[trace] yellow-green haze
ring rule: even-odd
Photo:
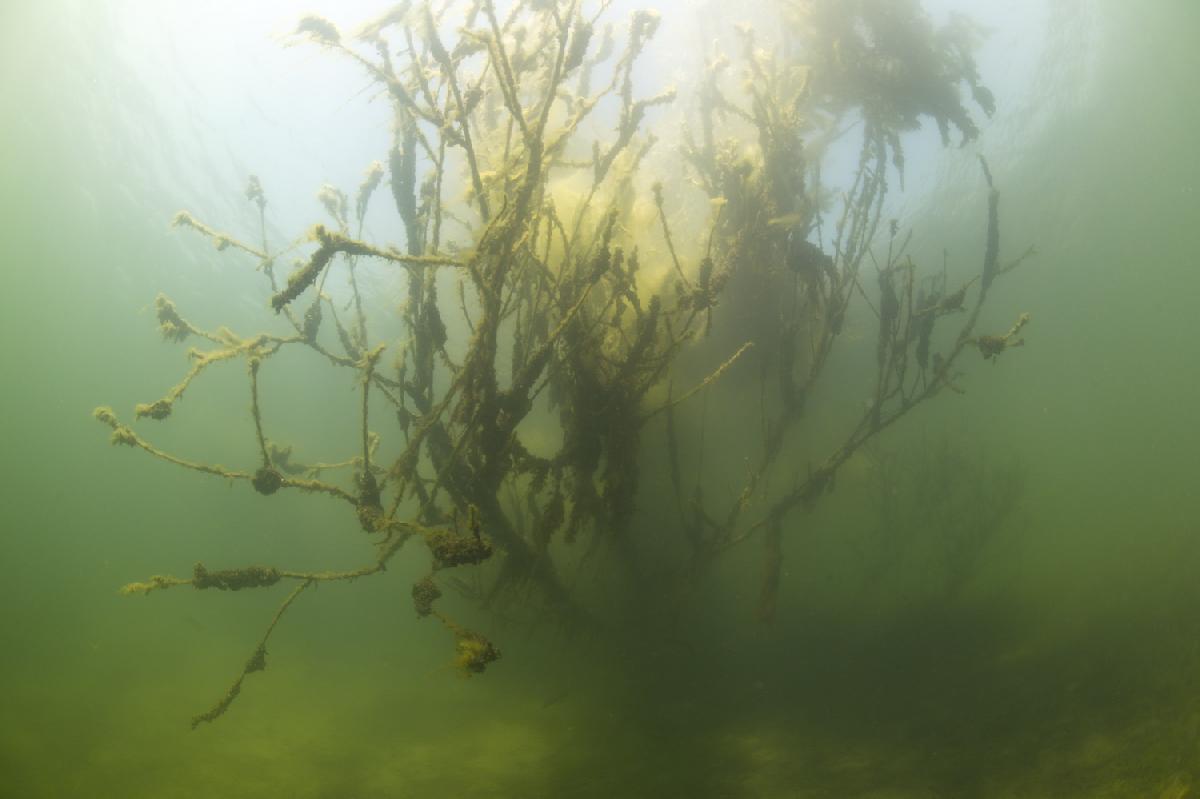
[[[471,596],[492,572],[471,566],[446,574],[439,609],[488,636],[504,654],[483,676],[461,678],[451,629],[414,614],[411,586],[430,571],[428,549],[412,542],[371,579],[324,583],[301,594],[270,637],[266,671],[250,674],[227,715],[193,731],[187,722],[226,692],[290,588],[201,592],[186,587],[122,597],[119,587],[154,576],[263,563],[301,572],[360,568],[374,557],[351,513],[318,494],[259,495],[243,482],[199,475],[108,442],[91,409],[111,405],[124,421],[180,380],[188,346],[161,341],[153,301],[163,291],[197,326],[251,335],[276,323],[262,272],[168,223],[181,207],[248,241],[259,241],[258,217],[242,194],[247,174],[262,175],[270,199],[267,235],[279,249],[323,214],[315,192],[327,181],[351,191],[373,159],[387,159],[392,124],[382,92],[359,68],[287,36],[302,13],[286,2],[245,9],[204,4],[27,0],[0,9],[0,441],[0,796],[7,797],[937,797],[1200,797],[1200,422],[1200,367],[1193,346],[1200,288],[1199,6],[1183,0],[925,4],[939,21],[960,10],[992,27],[977,53],[982,81],[997,95],[997,113],[970,145],[943,147],[929,117],[909,148],[903,191],[894,172],[885,218],[896,217],[922,273],[969,281],[983,265],[989,198],[976,155],[986,154],[1000,195],[1002,262],[1035,245],[1037,254],[992,289],[977,332],[1002,334],[1026,310],[1025,345],[986,361],[972,348],[947,389],[852,454],[815,508],[788,516],[774,619],[757,621],[765,565],[761,535],[670,575],[645,575],[657,591],[643,624],[610,635],[562,628],[529,591],[482,608]],[[673,161],[690,84],[688,42],[738,36],[713,28],[737,21],[701,4],[670,3],[635,90],[647,98],[676,83],[681,99],[647,124],[668,143],[647,160],[685,230],[678,253],[696,269],[715,207]],[[874,399],[879,273],[867,259],[831,363],[808,402],[804,445],[783,455],[772,491],[804,477],[843,441]],[[687,500],[702,466],[705,493],[723,512],[744,487],[762,431],[760,376],[747,360],[675,413]],[[358,455],[358,374],[324,369],[290,351],[263,363],[263,419],[306,460],[344,460]],[[243,361],[212,365],[165,424],[139,427],[156,445],[194,460],[254,471],[259,458]],[[657,531],[680,523],[662,417],[643,431],[636,523]],[[619,620],[640,600],[598,573],[614,553],[562,547],[581,596]],[[647,291],[673,280],[649,181],[629,201],[630,237],[663,272],[641,275]],[[745,337],[716,330],[683,360],[671,392],[677,398],[736,350]],[[402,279],[363,269],[370,309],[385,321],[407,297]],[[531,449],[555,450],[558,415],[541,406],[521,433]],[[399,222],[370,216],[364,239],[402,242]],[[359,3],[322,11],[349,25],[385,11]],[[587,186],[566,178],[551,181],[565,209]],[[832,143],[831,185],[854,166]],[[460,357],[470,333],[456,320],[450,357]],[[464,172],[449,202],[471,205]],[[648,408],[666,402],[665,382],[646,395]],[[281,257],[281,281],[306,251]],[[380,320],[377,335],[399,337],[398,324]],[[595,136],[614,137],[616,121],[603,118]],[[612,18],[624,27],[633,4],[620,3]],[[340,310],[352,295],[329,279]],[[886,258],[886,220],[872,252]]]

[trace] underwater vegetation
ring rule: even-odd
[[[264,333],[202,329],[165,295],[154,300],[160,332],[168,343],[194,342],[183,377],[161,397],[133,408],[135,424],[165,423],[208,368],[227,361],[244,364],[258,460],[233,469],[167,452],[107,406],[94,411],[113,441],[183,468],[232,481],[281,503],[293,492],[317,494],[345,507],[347,527],[360,527],[366,564],[349,571],[294,571],[285,562],[217,568],[197,563],[189,577],[155,575],[121,589],[131,595],[183,586],[232,591],[292,586],[224,696],[192,719],[193,727],[224,715],[249,676],[266,668],[269,640],[280,618],[314,584],[374,577],[409,542],[429,551],[429,572],[412,586],[413,613],[442,623],[454,642],[456,666],[470,677],[502,657],[499,646],[437,608],[444,591],[467,588],[449,575],[466,568],[479,572],[479,603],[519,602],[535,615],[572,629],[618,628],[632,617],[652,618],[668,584],[700,578],[705,564],[752,540],[765,549],[756,614],[766,621],[776,614],[786,542],[854,454],[921,404],[965,390],[967,360],[994,360],[1020,344],[1029,314],[1017,314],[1007,332],[976,329],[993,285],[1033,252],[1006,261],[1000,256],[999,193],[981,156],[981,188],[987,192],[987,232],[975,278],[953,284],[943,264],[926,270],[907,252],[911,235],[883,213],[891,182],[904,179],[903,135],[932,121],[944,142],[971,143],[995,105],[970,55],[974,30],[961,18],[936,27],[915,0],[800,0],[770,6],[777,22],[769,36],[746,25],[731,32],[729,53],[712,50],[693,97],[667,86],[645,94],[639,64],[661,25],[654,11],[610,21],[607,2],[522,0],[502,13],[491,0],[402,3],[350,34],[313,15],[297,23],[295,37],[358,65],[390,103],[393,139],[353,194],[325,185],[318,195],[329,216],[283,249],[267,238],[268,189],[251,175],[244,193],[262,240],[245,242],[182,210],[172,224],[253,265],[264,277]],[[335,463],[301,461],[306,442],[276,441],[262,410],[263,366],[285,349],[308,355],[314,382],[327,370],[355,376],[355,457]],[[703,441],[703,429],[682,423],[678,409],[723,388],[734,374],[758,387],[760,419],[742,452],[721,455],[749,464],[731,502],[713,497],[701,478],[687,490],[679,449]],[[871,400],[834,447],[799,473],[788,455],[828,422],[808,402],[825,375],[852,313],[875,326]],[[364,269],[391,271],[405,284],[405,299],[392,320],[373,319],[360,277]],[[569,564],[608,569],[625,602],[598,602],[571,583]],[[380,201],[391,205],[405,235],[398,243],[364,239],[366,210]],[[830,182],[829,153],[851,141],[859,156],[844,182]],[[640,503],[665,503],[678,511],[675,525],[646,524]],[[678,144],[668,147],[654,115],[670,113]],[[348,280],[350,303],[335,302],[331,280]],[[533,446],[525,422],[555,431]],[[678,195],[687,192],[704,213],[683,213]],[[643,496],[649,483],[669,485],[671,496]],[[647,474],[646,463],[664,463],[667,475]]]

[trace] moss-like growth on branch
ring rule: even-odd
[[[270,567],[254,566],[225,570],[210,570],[200,563],[196,563],[193,570],[192,585],[197,589],[217,588],[221,590],[240,590],[246,588],[254,588],[275,585],[282,577],[278,570]]]
[[[501,658],[501,652],[487,639],[483,636],[471,631],[462,631],[458,633],[456,644],[457,654],[455,662],[463,675],[467,677],[483,672],[489,664]]]
[[[415,611],[419,617],[429,616],[433,611],[433,603],[441,597],[442,593],[431,577],[425,577],[414,584],[411,592]]]
[[[493,546],[487,537],[465,536],[446,530],[436,530],[426,535],[426,543],[434,559],[434,569],[444,569],[462,565],[477,564],[487,560],[493,553]]]
[[[259,493],[265,495],[270,495],[275,493],[283,484],[283,479],[281,474],[273,468],[264,466],[260,468],[256,471],[252,480],[252,486]]]

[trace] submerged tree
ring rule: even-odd
[[[774,615],[787,521],[822,497],[849,456],[916,406],[959,383],[961,362],[972,348],[988,359],[1017,344],[1025,315],[1004,335],[979,335],[975,329],[994,278],[1014,267],[999,257],[998,197],[984,163],[990,210],[982,272],[961,286],[920,276],[895,222],[883,222],[889,179],[903,177],[901,135],[928,120],[970,142],[978,131],[963,94],[990,115],[993,105],[970,56],[970,28],[961,22],[936,28],[914,0],[783,0],[776,9],[781,33],[768,41],[741,27],[734,56],[711,53],[671,167],[707,197],[710,213],[700,221],[676,214],[649,164],[658,140],[646,120],[677,100],[674,88],[643,95],[634,71],[661,23],[655,12],[637,12],[623,29],[603,21],[609,2],[519,0],[503,13],[489,0],[401,3],[351,37],[317,16],[301,20],[296,35],[360,65],[390,101],[394,138],[385,159],[370,164],[353,200],[332,186],[319,193],[331,221],[313,226],[304,241],[311,252],[283,278],[265,228],[267,195],[253,176],[246,191],[263,228],[262,242],[245,243],[181,211],[174,222],[254,261],[265,275],[279,330],[250,336],[200,329],[162,295],[155,301],[161,333],[169,341],[200,340],[184,379],[161,399],[134,408],[136,419],[166,420],[193,381],[215,363],[241,359],[247,367],[258,462],[236,471],[162,452],[108,408],[96,409],[113,438],[180,466],[247,484],[262,495],[315,492],[342,503],[376,551],[367,566],[346,572],[300,572],[267,565],[214,570],[197,563],[190,578],[155,576],[122,590],[140,594],[179,585],[235,590],[295,583],[226,696],[192,722],[213,721],[236,699],[245,676],[266,667],[267,641],[280,617],[310,585],[377,574],[411,538],[428,548],[432,570],[411,589],[416,614],[438,619],[455,638],[458,666],[468,675],[483,671],[500,650],[437,609],[445,570],[485,563],[484,604],[514,596],[571,626],[610,622],[570,582],[563,567],[597,550],[642,613],[660,581],[694,576],[696,566],[755,536],[768,550],[758,614]],[[356,457],[340,464],[300,464],[291,446],[271,439],[259,403],[261,365],[284,349],[305,349],[318,364],[358,375]],[[762,436],[740,454],[753,459],[743,488],[727,508],[706,497],[702,480],[684,497],[678,406],[711,389],[737,363],[755,364],[762,393]],[[856,295],[878,322],[873,400],[839,445],[803,476],[789,480],[784,454],[804,434],[807,398],[825,370]],[[644,524],[638,502],[651,429],[664,447],[678,524]],[[358,276],[367,265],[397,271],[407,287],[398,336],[382,336]],[[405,239],[397,245],[363,240],[364,215],[385,178]],[[859,138],[857,167],[840,193],[822,182],[822,164],[833,142]],[[554,452],[531,446],[521,425],[529,419],[556,429]],[[682,355],[707,362],[680,394],[672,390]],[[352,302],[340,308],[324,287],[338,271],[348,277]],[[588,132],[597,121],[614,123],[599,138]],[[953,332],[937,327],[958,314]]]

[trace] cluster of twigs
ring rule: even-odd
[[[994,454],[976,447],[964,448],[944,434],[923,438],[921,445],[897,449],[872,448],[866,498],[876,518],[864,529],[855,546],[861,567],[862,593],[889,605],[956,601],[980,573],[986,557],[1001,543],[1004,530],[1018,515],[1028,470],[1018,458],[996,459]],[[911,585],[912,575],[919,575],[919,585]],[[910,584],[901,582],[909,574]]]
[[[174,222],[252,259],[270,283],[269,305],[285,322],[285,333],[242,337],[228,330],[206,331],[186,320],[167,297],[155,301],[161,332],[168,341],[202,340],[184,379],[159,400],[136,407],[137,419],[166,420],[199,374],[218,361],[246,362],[259,463],[240,471],[192,461],[159,450],[105,407],[95,412],[117,442],[181,466],[249,484],[263,496],[290,490],[320,493],[345,502],[376,549],[372,563],[355,571],[306,573],[260,566],[214,572],[197,564],[191,579],[160,576],[124,588],[138,594],[179,585],[236,590],[296,582],[227,695],[192,723],[213,721],[236,699],[245,676],[266,667],[266,639],[299,594],[314,583],[375,575],[413,537],[429,549],[433,569],[412,588],[416,613],[437,618],[454,634],[463,673],[481,672],[500,652],[486,639],[435,610],[438,571],[502,557],[480,599],[486,602],[530,586],[547,612],[573,625],[597,621],[562,573],[562,558],[582,538],[610,553],[623,578],[638,590],[648,586],[647,541],[684,542],[680,562],[711,557],[763,530],[769,552],[759,612],[770,617],[777,597],[785,519],[793,509],[813,504],[857,448],[945,387],[958,390],[956,364],[972,345],[991,358],[1017,343],[1022,320],[1005,336],[979,336],[974,331],[992,280],[1012,267],[998,261],[998,193],[991,189],[987,249],[978,289],[920,279],[893,222],[885,261],[876,266],[878,349],[875,401],[841,446],[786,491],[767,497],[763,516],[747,522],[745,512],[800,427],[806,398],[824,369],[856,294],[866,296],[863,274],[882,220],[889,173],[903,167],[899,134],[927,116],[972,138],[976,130],[958,98],[963,81],[984,99],[969,53],[932,26],[915,6],[902,20],[880,20],[878,4],[810,3],[830,31],[856,16],[870,28],[897,23],[919,46],[911,105],[863,89],[897,48],[884,38],[858,40],[860,74],[851,76],[840,52],[802,64],[758,48],[750,30],[741,33],[747,93],[737,97],[728,84],[729,60],[714,55],[681,150],[714,211],[701,230],[678,231],[660,183],[650,187],[665,264],[643,264],[646,235],[632,224],[633,199],[646,192],[637,177],[657,139],[644,130],[648,113],[675,100],[674,89],[643,97],[635,90],[634,69],[660,23],[651,11],[634,14],[622,39],[601,23],[607,0],[588,13],[580,0],[517,3],[502,16],[491,1],[403,3],[350,37],[317,16],[301,20],[296,34],[359,64],[390,102],[394,135],[385,163],[371,164],[353,202],[332,186],[319,195],[333,223],[311,228],[311,253],[281,281],[266,233],[266,193],[254,177],[245,192],[258,211],[262,243],[249,245],[182,212]],[[706,506],[702,490],[682,501],[674,409],[750,358],[775,397],[753,469],[737,501],[722,514]],[[290,347],[305,349],[331,367],[355,372],[360,392],[358,456],[338,464],[296,464],[291,448],[269,438],[259,404],[261,364]],[[666,426],[680,517],[678,530],[644,530],[636,520],[644,432],[651,423]],[[723,309],[767,297],[756,327],[733,327],[712,366],[678,397],[650,400],[683,350],[731,318]],[[830,212],[820,177],[821,148],[806,143],[854,118],[864,120],[861,156],[852,183]],[[395,271],[407,288],[400,341],[373,336],[357,274],[367,263]],[[403,246],[364,241],[364,217],[385,175],[404,234]],[[525,420],[555,425],[559,444],[551,453],[525,444]],[[968,308],[948,349],[932,353],[936,323]],[[352,301],[340,311],[324,288],[335,271],[347,277]],[[615,109],[615,133],[597,139],[585,132],[606,105]],[[813,35],[784,5],[796,47]],[[550,187],[561,176],[580,188],[568,197]],[[339,467],[352,470],[351,480],[329,480]],[[381,460],[381,438],[399,452]]]

